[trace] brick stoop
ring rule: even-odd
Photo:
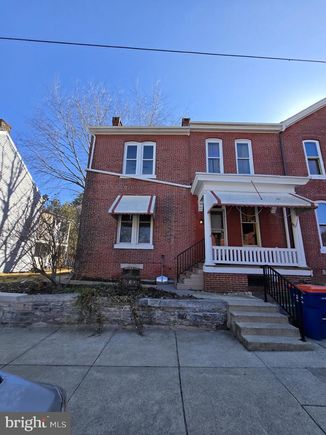
[[[300,338],[299,330],[293,326],[289,324],[287,316],[280,313],[278,305],[263,302],[254,298],[242,301],[228,302],[227,319],[227,324],[234,335],[249,351],[302,351],[313,350],[313,344],[301,341]]]
[[[248,292],[248,275],[246,274],[219,273],[204,272],[204,287],[205,291],[220,293],[233,292]]]

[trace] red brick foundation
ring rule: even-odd
[[[231,292],[244,292],[248,291],[248,279],[246,274],[237,274],[215,273],[210,273],[204,272],[204,290],[214,292],[220,293]]]

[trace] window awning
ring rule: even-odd
[[[294,193],[282,192],[273,193],[261,192],[246,192],[210,191],[215,200],[215,204],[220,205],[247,206],[270,207],[306,208],[316,208],[315,203],[307,198],[301,196]]]
[[[154,212],[156,200],[156,196],[150,195],[139,196],[127,195],[118,195],[112,204],[109,210],[109,213],[114,214],[153,214]]]

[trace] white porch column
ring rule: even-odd
[[[289,231],[288,218],[287,213],[287,209],[284,207],[282,208],[283,212],[284,225],[285,231],[287,246],[287,248],[290,249],[291,247]]]
[[[299,217],[298,216],[293,208],[291,208],[291,219],[293,235],[294,243],[296,249],[298,254],[298,265],[303,267],[307,267],[304,248],[301,229]]]
[[[205,265],[213,265],[212,252],[211,223],[211,219],[210,210],[212,203],[211,199],[209,197],[210,193],[205,193],[204,196],[204,227],[205,249]]]

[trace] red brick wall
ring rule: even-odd
[[[216,293],[233,292],[244,292],[248,291],[248,279],[246,274],[237,274],[215,273],[208,273],[204,272],[204,287],[205,291],[218,292]]]
[[[202,216],[197,210],[197,198],[191,195],[190,190],[147,182],[124,179],[113,176],[88,173],[87,178],[76,267],[77,276],[100,278],[113,278],[120,275],[120,263],[144,263],[143,277],[151,278],[160,273],[161,254],[165,256],[165,274],[171,277],[175,276],[175,256],[198,240],[203,239],[203,226],[198,223]],[[121,173],[123,164],[124,142],[131,141],[156,141],[156,171],[157,179],[191,185],[196,172],[206,171],[205,140],[209,138],[220,138],[223,142],[224,172],[229,173],[236,173],[235,146],[235,139],[248,139],[252,140],[255,174],[284,175],[279,135],[274,133],[261,133],[204,132],[181,136],[143,136],[101,135],[97,136],[93,163],[93,168]],[[116,196],[122,193],[141,195],[148,194],[157,195],[157,207],[154,225],[154,250],[122,250],[112,249],[116,239],[117,220],[107,213]],[[286,175],[307,176],[302,140],[307,139],[318,139],[326,164],[326,107],[288,128],[283,134]],[[314,211],[301,213],[300,219],[308,264],[318,276],[326,266],[326,254],[321,254],[317,226]],[[263,246],[274,247],[285,247],[286,243],[283,219],[280,209],[275,216],[267,209],[260,213],[260,227]],[[229,245],[241,246],[241,232],[239,211],[233,207],[227,209],[228,235]],[[297,192],[314,200],[326,200],[326,180],[313,180],[306,186],[299,189]]]
[[[120,263],[129,263],[144,264],[144,268],[141,274],[143,278],[152,278],[160,274],[161,255],[165,255],[165,262],[164,273],[171,278],[176,276],[176,255],[197,241],[203,238],[203,225],[199,224],[200,218],[196,198],[191,194],[189,189],[184,189],[141,181],[123,179],[113,176],[92,173],[88,173],[84,198],[76,266],[76,277],[109,279],[118,277],[121,272]],[[116,242],[117,226],[117,219],[107,212],[116,197],[120,193],[145,195],[157,195],[157,202],[154,220],[153,242],[154,250],[129,250],[112,248]]]
[[[190,184],[193,180],[195,173],[191,172],[189,144],[189,136],[168,135],[160,136],[144,136],[100,135],[96,137],[95,151],[93,162],[93,168],[115,172],[122,173],[123,165],[124,146],[125,142],[132,141],[140,142],[147,141],[151,141],[156,142],[156,171],[157,179],[162,180],[185,184]]]
[[[279,135],[274,133],[254,133],[242,132],[232,133],[228,132],[200,133],[195,132],[190,134],[190,151],[191,173],[193,175],[197,172],[206,172],[206,152],[205,141],[210,138],[221,139],[223,142],[223,151],[224,173],[236,173],[235,139],[251,139],[252,146],[255,174],[264,174],[283,175],[283,169],[279,141]]]
[[[325,165],[326,161],[326,108],[323,108],[288,128],[284,133],[284,153],[287,171],[287,175],[291,175],[308,176],[302,140],[311,139],[318,140]],[[300,220],[307,262],[310,267],[314,269],[314,280],[323,279],[322,272],[326,267],[326,254],[320,254],[320,244],[316,217],[314,211],[308,211],[300,214]],[[322,200],[326,200],[326,179],[313,179],[305,186],[298,188],[298,193],[315,201]]]
[[[261,237],[262,247],[274,247],[285,248],[287,247],[286,240],[284,221],[283,217],[283,213],[281,209],[277,209],[276,213],[272,215],[270,207],[261,209],[259,214],[259,218]]]
[[[240,218],[240,214],[239,210],[235,207],[227,207],[226,210],[227,222],[228,244],[230,246],[242,246],[241,222]]]

